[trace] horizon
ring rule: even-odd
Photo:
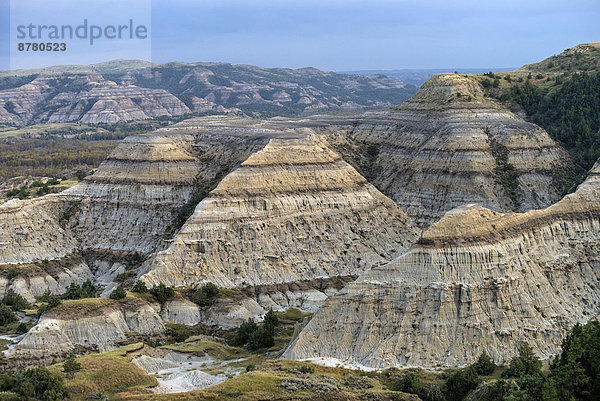
[[[535,0],[524,3],[514,0],[491,4],[468,0],[459,0],[450,4],[440,0],[428,0],[423,2],[376,0],[367,5],[359,1],[332,0],[321,2],[310,0],[303,2],[284,1],[274,4],[261,0],[250,3],[239,0],[195,2],[191,0],[130,0],[126,2],[103,0],[93,4],[100,9],[83,15],[72,0],[57,0],[49,4],[39,0],[0,1],[1,17],[0,44],[6,50],[0,53],[0,70],[31,69],[62,65],[84,65],[117,59],[141,59],[154,63],[177,62],[218,62],[267,68],[296,68],[312,67],[325,71],[471,69],[515,68],[539,61],[579,44],[598,41],[600,32],[596,25],[600,15],[600,7],[587,0],[575,0],[567,4],[558,0],[545,1]],[[74,25],[86,18],[106,24],[118,17],[134,18],[138,21],[148,21],[149,37],[142,47],[132,41],[114,46],[115,42],[100,39],[94,46],[72,45],[74,54],[41,54],[27,58],[13,50],[15,26],[21,21],[49,24],[69,23]],[[48,7],[61,12],[49,13]],[[9,45],[14,54],[6,54]],[[467,65],[480,67],[455,67]]]
[[[317,68],[309,65],[294,68],[290,67],[284,67],[278,66],[268,67],[245,63],[232,63],[224,61],[186,61],[176,60],[161,62],[150,61],[141,59],[108,59],[110,60],[96,62],[85,64],[57,64],[38,67],[14,69],[0,69],[0,72],[11,72],[47,69],[66,67],[91,66],[106,64],[117,62],[145,62],[153,65],[157,65],[173,63],[190,64],[228,64],[234,66],[251,66],[266,69],[283,69],[298,70],[308,68]],[[327,70],[317,69],[324,72],[330,72],[344,74],[349,74],[359,72],[374,72],[378,71],[393,72],[428,71],[467,70],[504,70],[495,72],[513,71],[523,66],[505,67],[496,66],[488,67],[461,67],[451,66],[449,67],[423,68],[404,68],[382,69],[368,69],[346,70]]]

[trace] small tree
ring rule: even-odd
[[[532,347],[528,343],[524,343],[519,349],[519,355],[512,360],[508,369],[502,373],[502,377],[507,378],[519,378],[523,376],[541,376],[541,368],[542,364],[540,360],[536,357]]]
[[[271,309],[265,314],[263,324],[271,334],[272,335],[276,334],[275,333],[275,327],[279,327],[279,321],[277,316],[275,312]]]
[[[0,326],[5,326],[10,323],[14,322],[18,319],[15,313],[9,306],[2,304],[0,304]]]
[[[251,334],[255,332],[258,328],[253,318],[249,318],[249,319],[241,324],[236,333],[235,340],[236,345],[243,345],[248,343]]]
[[[132,289],[132,292],[139,293],[147,293],[148,291],[148,289],[144,281],[136,281]]]
[[[478,374],[481,375],[489,375],[493,373],[496,367],[495,363],[493,361],[489,355],[484,351],[477,360],[474,364]]]
[[[445,399],[444,395],[440,386],[436,385],[431,385],[427,390],[425,398],[428,401],[445,401]]]
[[[206,307],[211,305],[215,303],[215,301],[219,294],[219,288],[215,284],[211,283],[206,283],[199,289],[195,291],[190,295],[190,299],[195,303],[202,307]]]
[[[256,350],[262,348],[266,348],[271,347],[275,344],[273,336],[267,328],[263,325],[249,335],[248,342],[248,348],[251,350]]]
[[[174,296],[174,289],[171,287],[167,287],[165,284],[161,283],[158,285],[153,287],[149,291],[160,303],[164,303],[165,302],[170,298]]]
[[[97,296],[98,289],[97,288],[89,279],[83,283],[81,287],[82,289],[82,294],[84,298],[93,298]]]
[[[63,383],[63,379],[59,373],[51,372],[46,368],[42,367],[28,370],[20,376],[18,386],[20,396],[21,395],[49,401],[60,400],[64,399],[68,396],[68,392]]]
[[[11,307],[15,311],[26,309],[30,306],[26,299],[21,295],[16,293],[13,289],[9,289],[4,296],[0,302],[1,303]]]
[[[84,298],[84,293],[80,285],[77,284],[73,282],[67,287],[67,289],[63,296],[66,299],[76,300],[79,299]]]
[[[112,299],[117,300],[125,298],[127,294],[125,290],[121,285],[117,286],[115,290],[112,291],[109,297]]]
[[[70,378],[74,378],[75,373],[81,370],[81,363],[77,362],[74,356],[72,355],[71,355],[67,358],[66,358],[63,364],[63,370]]]
[[[406,373],[398,383],[394,386],[396,391],[400,391],[411,394],[421,394],[423,390],[423,387],[421,383],[419,378],[415,372],[410,371]]]
[[[448,400],[456,400],[461,399],[480,384],[482,380],[478,375],[475,366],[473,365],[466,368],[453,371],[448,377],[444,385],[444,392]]]
[[[17,327],[16,332],[18,334],[23,334],[27,333],[29,329],[26,323],[25,322],[21,322]]]

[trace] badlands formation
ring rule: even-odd
[[[542,128],[525,121],[494,100],[484,97],[481,87],[475,80],[456,74],[438,74],[424,84],[417,94],[392,110],[366,113],[357,120],[346,136],[330,140],[339,145],[341,154],[352,157],[353,150],[360,146],[370,148],[370,169],[364,173],[376,187],[393,200],[420,226],[427,226],[440,218],[449,210],[467,203],[477,203],[498,211],[522,211],[549,206],[560,199],[565,189],[561,177],[572,165],[568,153],[555,143]]]
[[[597,163],[587,180],[576,191],[550,207],[520,214],[514,213],[501,214],[476,205],[467,205],[449,212],[438,222],[432,225],[409,251],[388,264],[371,269],[335,296],[330,298],[289,347],[284,356],[296,359],[330,358],[371,368],[382,368],[396,366],[416,366],[427,367],[463,365],[474,361],[485,350],[498,363],[508,363],[524,340],[530,342],[538,356],[548,357],[559,353],[561,341],[572,326],[597,315],[600,310],[600,272],[599,267],[600,233],[600,163]]]
[[[379,192],[314,134],[302,132],[289,138],[271,139],[263,149],[252,155],[237,169],[225,177],[206,199],[199,203],[194,213],[174,238],[172,245],[159,253],[142,279],[150,284],[164,283],[175,286],[187,286],[209,281],[223,287],[230,287],[298,281],[327,276],[353,275],[405,251],[407,245],[415,242],[417,232],[397,205]]]
[[[137,60],[116,60],[111,62],[88,65],[54,66],[40,69],[0,72],[0,114],[0,123],[17,125],[72,122],[91,123],[110,123],[149,119],[159,117],[173,117],[195,113],[220,114],[224,113],[256,115],[297,115],[319,111],[355,111],[387,107],[400,103],[417,92],[415,87],[383,75],[363,76],[321,71],[313,68],[289,69],[265,69],[249,65],[234,65],[223,63],[175,63],[154,64]]]
[[[292,306],[318,313],[296,337],[284,356],[298,359],[331,358],[368,367],[459,365],[472,361],[484,348],[498,362],[508,361],[522,340],[530,341],[541,356],[554,354],[569,327],[598,313],[597,240],[599,208],[595,174],[575,192],[556,203],[564,189],[560,174],[572,165],[568,154],[548,137],[547,133],[484,96],[478,83],[456,74],[442,74],[431,79],[416,96],[395,109],[356,116],[320,116],[258,120],[234,117],[196,117],[151,133],[126,138],[93,175],[66,191],[30,200],[12,200],[0,205],[0,268],[19,272],[1,279],[0,294],[11,289],[32,301],[47,293],[62,294],[70,283],[91,280],[110,293],[123,273],[152,285],[160,283],[185,288],[208,282],[241,291],[242,298],[225,300],[206,310],[179,295],[161,305],[150,298],[129,295],[122,301],[95,299],[83,302],[81,313],[75,313],[69,302],[42,315],[38,323],[7,355],[15,361],[39,360],[81,349],[109,349],[132,333],[152,336],[170,322],[191,325],[201,322],[231,329],[247,318],[264,314],[268,308],[282,309]],[[64,346],[48,348],[56,340]]]

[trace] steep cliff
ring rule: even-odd
[[[498,211],[524,211],[548,206],[559,200],[565,189],[564,174],[573,166],[569,155],[549,137],[543,129],[522,119],[497,102],[483,96],[482,88],[476,80],[456,74],[440,74],[427,81],[416,95],[392,110],[366,113],[354,120],[352,128],[344,127],[342,136],[334,131],[330,133],[332,143],[345,157],[356,159],[360,170],[377,188],[397,202],[400,207],[420,225],[427,226],[441,217],[446,211],[463,204],[476,202]]]
[[[513,213],[501,214],[473,204],[451,211],[424,233],[418,244],[389,264],[375,267],[326,302],[285,353],[286,357],[297,359],[325,357],[368,367],[462,365],[473,361],[485,349],[498,363],[505,363],[515,355],[519,345],[527,340],[539,356],[548,357],[559,352],[561,340],[575,323],[584,321],[600,313],[600,180],[598,163],[587,181],[575,192],[548,208],[520,214]]]
[[[383,261],[388,260],[416,240],[417,233],[401,210],[372,186],[308,129],[286,132],[280,131],[281,137],[271,139],[263,149],[253,154],[237,169],[225,177],[206,199],[199,204],[191,217],[177,234],[169,248],[159,252],[142,279],[151,284],[162,282],[177,286],[196,284],[203,281],[210,281],[225,287],[287,282],[326,276],[354,274]]]

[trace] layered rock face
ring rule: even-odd
[[[177,209],[186,203],[193,194],[200,171],[200,163],[194,155],[193,145],[195,141],[194,135],[158,132],[152,134],[127,137],[101,165],[95,174],[87,178],[81,183],[60,194],[62,196],[74,197],[81,200],[76,204],[69,222],[70,229],[80,240],[80,248],[123,250],[136,250],[147,254],[161,245],[166,231],[173,222]]]
[[[520,214],[500,214],[476,205],[472,205],[452,211],[423,234],[417,245],[389,264],[374,267],[335,296],[330,298],[289,347],[284,356],[297,359],[326,357],[374,368],[397,366],[418,366],[427,367],[464,365],[473,361],[485,350],[499,363],[506,363],[516,354],[518,346],[525,341],[529,342],[540,357],[548,357],[560,351],[561,340],[575,323],[584,321],[600,313],[600,165],[597,164],[587,181],[575,192],[548,208]]]
[[[147,302],[139,298],[130,297],[120,302],[107,299],[96,299],[77,301],[70,301],[43,315],[37,325],[33,327],[17,345],[6,354],[7,358],[17,364],[23,363],[33,365],[46,364],[45,358],[62,357],[78,349],[96,350],[102,352],[115,348],[116,344],[127,339],[131,333],[146,335],[156,335],[161,333],[166,329],[159,315],[160,305]]]
[[[337,111],[361,110],[391,106],[400,103],[416,92],[416,87],[382,75],[362,76],[320,71],[313,68],[291,69],[262,69],[254,66],[217,63],[177,63],[153,64],[136,61],[116,61],[86,66],[61,66],[35,70],[0,73],[0,86],[10,89],[0,90],[0,123],[23,124],[54,122],[106,123],[153,118],[161,116],[176,116],[189,113],[260,113],[290,115],[320,110]]]
[[[456,74],[440,74],[430,79],[414,96],[391,111],[369,112],[354,120],[354,127],[344,129],[344,136],[332,132],[332,141],[345,157],[362,159],[363,172],[375,186],[398,203],[400,207],[420,225],[427,226],[441,217],[448,210],[467,203],[476,202],[498,211],[524,211],[548,206],[561,198],[564,184],[560,179],[571,166],[569,155],[553,141],[543,129],[522,119],[491,99],[484,97],[478,82]]]
[[[89,278],[108,288],[115,277],[125,271],[128,252],[147,255],[168,245],[168,240],[177,228],[176,222],[181,209],[190,201],[192,211],[202,191],[208,192],[224,175],[268,142],[270,133],[259,132],[249,136],[249,130],[230,130],[226,136],[221,134],[220,119],[215,117],[213,123],[199,128],[197,121],[192,120],[150,133],[126,138],[92,176],[64,192],[30,200],[12,200],[0,206],[0,269],[15,269],[19,276],[0,284],[0,293],[11,288],[32,301],[47,290],[55,294],[62,293],[72,281],[79,283]],[[94,251],[97,257],[83,259],[76,265],[69,262],[69,258],[81,252]],[[59,263],[61,268],[56,267],[48,271],[45,260]]]
[[[61,258],[74,252],[77,247],[77,240],[60,222],[62,214],[68,204],[68,200],[51,195],[31,200],[18,200],[14,199],[0,205],[0,265],[26,263],[37,260]]]
[[[74,74],[40,75],[28,83],[19,87],[0,91],[0,122],[22,125],[33,123],[75,122],[92,123],[105,123],[134,120],[140,120],[162,116],[177,116],[192,112],[189,108],[175,96],[163,89],[148,89],[126,84],[119,84],[105,79],[99,74]]]
[[[150,284],[161,282],[174,286],[191,285],[207,281],[226,287],[297,281],[322,276],[354,274],[392,257],[416,239],[417,233],[401,210],[390,200],[378,191],[309,130],[304,129],[270,141],[263,149],[253,154],[237,169],[225,177],[206,199],[199,204],[191,217],[177,234],[171,246],[158,254],[150,266],[150,271],[141,278]]]

